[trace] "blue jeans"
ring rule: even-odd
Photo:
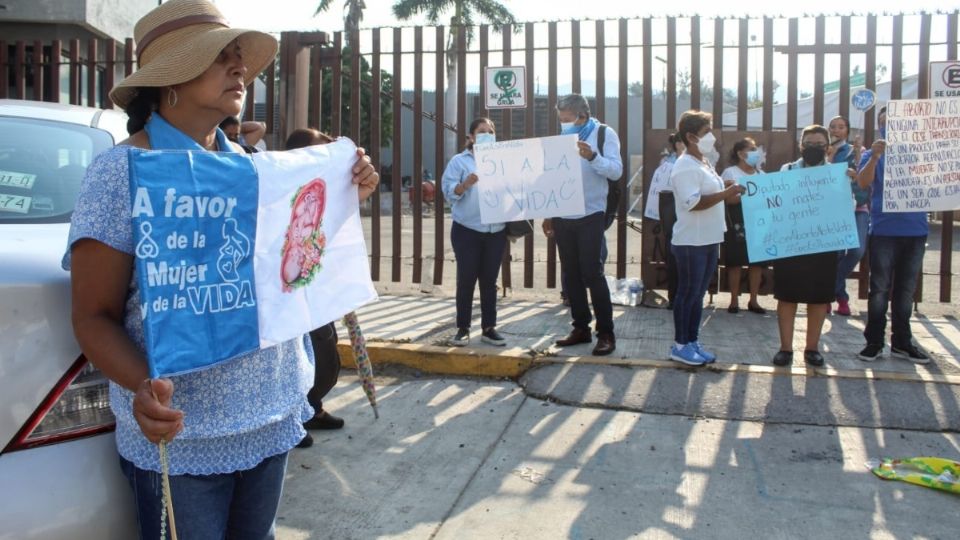
[[[678,281],[676,295],[672,306],[675,330],[675,342],[681,345],[697,341],[703,308],[703,299],[712,277],[716,273],[719,255],[719,243],[702,246],[685,246],[671,245],[671,251],[676,259],[677,277]]]
[[[171,492],[178,537],[185,539],[272,540],[275,536],[274,523],[280,499],[287,459],[287,452],[265,459],[253,469],[224,474],[170,476]],[[121,457],[121,468],[134,491],[140,539],[160,539],[160,519],[163,503],[160,473],[141,469]]]
[[[497,323],[496,298],[496,282],[503,258],[506,241],[506,231],[494,233],[481,233],[453,221],[451,229],[451,243],[455,253],[457,274],[456,283],[456,328],[469,329],[471,325],[474,292],[479,281],[481,316],[481,329],[495,327]]]
[[[846,290],[846,280],[863,256],[866,249],[868,225],[869,225],[869,212],[855,212],[855,217],[859,239],[860,248],[855,249],[850,249],[842,253],[838,261],[837,280],[835,290],[835,295],[837,300],[849,301],[849,296]]]
[[[875,235],[870,237],[870,281],[868,307],[868,320],[864,335],[868,344],[884,345],[888,302],[891,306],[892,331],[891,342],[892,347],[902,348],[910,345],[912,336],[910,321],[913,299],[922,265],[925,248],[926,237],[896,237]]]

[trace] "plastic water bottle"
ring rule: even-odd
[[[637,306],[639,303],[639,299],[642,293],[642,286],[638,280],[631,280],[629,284],[629,305],[633,306]]]

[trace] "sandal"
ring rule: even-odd
[[[758,304],[748,303],[748,311],[758,314],[765,314],[768,312]]]

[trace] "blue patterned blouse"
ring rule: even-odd
[[[184,429],[167,447],[171,474],[209,475],[251,469],[268,457],[289,451],[305,434],[301,423],[314,414],[305,398],[313,379],[313,351],[304,339],[295,339],[267,349],[260,350],[202,371],[171,377],[174,387],[173,406],[185,412]],[[90,238],[132,256],[134,251],[131,223],[128,175],[128,146],[117,146],[97,156],[87,171],[72,218],[67,250],[62,263],[64,269],[70,269],[70,249],[77,240]],[[116,417],[116,438],[119,454],[141,469],[160,471],[158,448],[144,437],[132,413],[133,393],[111,381],[109,402]],[[126,301],[125,330],[135,344],[144,350],[144,335],[136,273],[134,269]]]

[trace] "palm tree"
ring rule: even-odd
[[[348,47],[351,45],[350,40],[352,35],[359,30],[359,26],[363,16],[363,11],[366,7],[364,0],[345,0],[343,9],[346,12],[344,18],[344,28],[346,43]],[[318,15],[322,12],[327,11],[331,6],[333,0],[320,0],[314,16]]]
[[[442,15],[452,10],[449,22],[449,30],[446,47],[446,85],[444,101],[444,117],[450,122],[457,118],[457,100],[458,92],[457,79],[458,67],[457,63],[458,55],[457,45],[459,32],[465,31],[467,44],[472,42],[475,24],[480,20],[496,25],[514,24],[517,20],[505,5],[498,0],[397,0],[393,7],[393,13],[400,20],[408,20],[418,15],[425,15],[428,22],[434,25],[439,23]],[[448,131],[445,138],[445,158],[450,159],[456,150],[455,134]]]

